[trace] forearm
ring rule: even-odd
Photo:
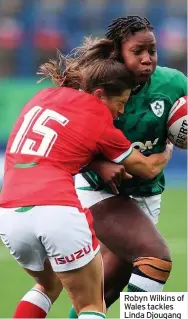
[[[139,176],[143,178],[152,179],[162,171],[163,169],[167,164],[171,156],[171,151],[168,149],[161,153],[155,154],[153,154],[147,157],[141,154],[141,153],[134,149],[131,155],[125,159],[122,163],[127,171],[132,174],[135,175]]]
[[[153,154],[148,157],[148,162],[149,160],[151,167],[152,165],[152,173],[154,177],[160,173],[166,166],[170,158],[170,154],[168,152],[164,151],[164,152],[157,154]]]

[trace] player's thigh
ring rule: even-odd
[[[99,252],[93,259],[92,261],[83,267],[78,269],[62,273],[58,272],[57,275],[61,281],[64,287],[67,291],[76,309],[77,313],[84,308],[90,305],[93,305],[92,309],[94,310],[104,312],[103,295],[103,267],[101,255]]]
[[[102,242],[114,253],[120,258],[128,262],[132,262],[136,258],[142,256],[150,256],[159,257],[168,255],[168,250],[164,240],[148,216],[140,209],[135,200],[124,196],[117,196],[103,200],[90,208],[94,218],[94,227],[98,238]]]
[[[29,275],[33,277],[37,284],[36,287],[48,295],[52,302],[54,302],[60,293],[62,289],[62,285],[60,281],[56,275],[53,271],[50,263],[47,257],[46,252],[42,244],[36,235],[36,212],[38,215],[37,207],[30,209],[26,208],[4,209],[0,209],[0,235],[2,240],[16,260]]]
[[[26,209],[16,208],[0,209],[1,212],[0,217],[0,236],[3,242],[10,251],[11,254],[22,267],[34,271],[42,271],[44,268],[44,262],[47,257],[45,250],[43,246],[36,236],[35,227],[35,207],[31,208],[24,208]]]
[[[75,177],[75,186],[78,197],[82,205],[82,207],[87,207],[89,208],[99,202],[107,198],[113,197],[115,195],[106,192],[104,191],[94,191],[90,185],[81,174],[77,174]]]
[[[144,212],[152,221],[156,226],[157,224],[159,219],[161,207],[161,194],[157,195],[155,195],[147,197],[133,197],[136,201],[139,206]]]
[[[41,242],[51,263],[52,267],[55,272],[61,272],[78,269],[86,265],[92,260],[99,249],[98,241],[93,230],[93,219],[91,213],[88,209],[80,210],[76,207],[62,206],[45,206],[45,209],[41,210],[40,211],[36,218],[37,228],[37,237]],[[43,224],[42,227],[39,225]]]
[[[114,290],[117,291],[117,295],[120,291],[122,291],[125,286],[129,280],[132,270],[132,265],[133,264],[127,263],[109,250],[104,244],[100,242],[100,248],[103,260],[104,272],[104,295],[108,294],[109,295],[113,294]]]
[[[9,249],[12,255],[22,267],[34,271],[40,271],[44,270],[44,262],[46,258],[49,258],[53,268],[57,271],[65,271],[75,269],[83,266],[93,259],[97,250],[99,250],[99,246],[92,225],[93,220],[91,213],[87,210],[83,210],[81,213],[76,207],[60,206],[36,206],[31,209],[1,209],[0,226],[0,235],[3,242]]]

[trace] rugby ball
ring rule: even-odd
[[[187,149],[187,144],[188,124],[188,97],[184,95],[184,97],[179,98],[172,107],[169,113],[169,114],[167,122],[167,132],[168,138],[173,144],[179,148],[183,149]]]

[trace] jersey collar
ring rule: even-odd
[[[143,85],[137,85],[133,90],[132,88],[131,96],[140,95],[147,90],[151,82],[151,78]]]

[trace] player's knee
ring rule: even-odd
[[[153,257],[164,260],[172,262],[171,261],[171,259],[170,250],[165,240],[163,238],[159,241],[160,242],[156,244],[156,248],[153,254]]]
[[[161,235],[157,238],[154,238],[147,241],[140,241],[140,242],[134,254],[133,253],[134,259],[141,257],[145,257],[149,256],[165,260],[170,261],[171,261],[170,249],[169,248],[166,242]]]
[[[166,242],[165,241],[161,248],[161,250],[158,256],[155,256],[162,259],[164,260],[171,261],[172,261],[171,258],[170,250]]]

